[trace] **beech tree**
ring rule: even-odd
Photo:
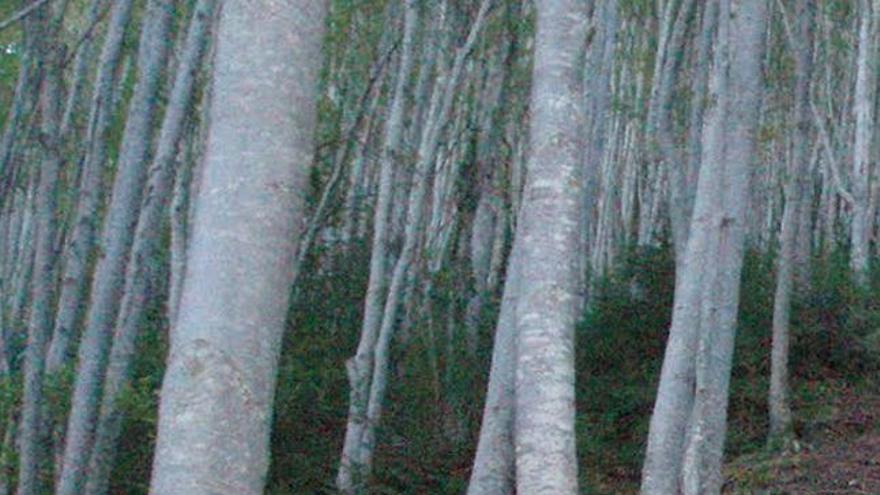
[[[708,110],[702,136],[702,162],[684,264],[677,278],[673,316],[655,405],[651,422],[642,480],[642,492],[646,494],[693,493],[719,493],[721,486],[721,460],[726,430],[726,410],[745,236],[745,206],[748,202],[749,171],[754,160],[754,131],[757,120],[761,83],[761,57],[767,14],[765,2],[749,0],[719,0],[717,37],[709,89],[715,104]]]
[[[150,494],[263,493],[268,462],[269,431],[279,347],[285,319],[293,268],[295,244],[315,121],[315,90],[326,2],[319,0],[251,3],[224,3],[218,29],[209,135],[178,318],[174,327],[160,405],[157,443]]]
[[[878,338],[871,268],[880,251],[876,238],[880,189],[875,173],[876,58],[880,0],[817,2],[813,0],[683,0],[604,2],[581,0],[259,0],[249,1],[16,0],[0,6],[0,493],[318,493],[333,485],[342,493],[408,492],[491,494],[637,490],[647,494],[718,493],[724,484],[722,459],[766,447],[769,455],[785,456],[814,440],[808,424],[822,379],[868,402],[871,365]],[[725,443],[729,422],[738,433]]]

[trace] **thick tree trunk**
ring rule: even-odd
[[[155,495],[187,494],[198,495],[256,495],[263,492],[268,464],[270,424],[280,342],[287,312],[299,223],[303,214],[303,193],[313,149],[316,86],[327,2],[320,0],[291,0],[280,2],[264,1],[224,3],[220,19],[211,108],[211,126],[179,314],[172,337],[160,406],[158,432],[150,494]]]
[[[578,276],[582,195],[581,133],[584,125],[580,65],[587,27],[585,3],[572,0],[546,0],[537,2],[537,25],[531,101],[530,158],[523,201],[523,219],[517,227],[517,237],[522,237],[521,284],[516,312],[517,346],[515,401],[516,488],[518,493],[539,494],[577,494],[577,460],[575,452],[574,335],[579,295]]]
[[[729,80],[721,85],[727,93],[722,99],[728,98],[724,125],[723,171],[720,178],[718,198],[722,198],[721,207],[713,214],[712,225],[717,230],[710,242],[713,252],[712,259],[717,260],[707,272],[708,279],[703,291],[698,352],[696,359],[696,378],[694,408],[691,416],[682,472],[684,493],[688,495],[720,493],[723,480],[721,470],[726,429],[727,409],[739,296],[740,277],[744,250],[746,210],[749,203],[749,181],[752,164],[755,160],[755,134],[763,82],[761,69],[768,12],[767,4],[762,0],[740,0],[731,2],[729,15],[722,1],[720,23],[729,22],[729,28],[719,28],[719,36],[729,36],[726,68]]]

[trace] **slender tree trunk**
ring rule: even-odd
[[[366,481],[370,474],[376,439],[376,429],[382,413],[387,377],[390,344],[395,324],[397,311],[416,251],[423,216],[424,202],[431,179],[431,170],[437,155],[441,134],[451,115],[455,93],[463,72],[465,59],[473,49],[477,36],[481,29],[489,6],[489,0],[483,0],[463,46],[457,51],[454,63],[443,88],[436,88],[428,121],[422,133],[412,189],[409,194],[403,247],[393,269],[373,349],[365,351],[371,352],[371,363],[364,367],[356,354],[354,363],[349,366],[349,377],[352,384],[358,383],[363,393],[354,396],[356,386],[352,385],[352,405],[357,399],[365,409],[350,411],[349,424],[354,431],[347,431],[343,454],[343,464],[350,463],[344,476],[354,482],[345,486],[342,467],[337,483],[341,491],[348,493],[356,493],[364,490]],[[366,413],[361,425],[352,420],[358,417],[357,413]],[[347,456],[345,451],[357,453],[358,457]],[[352,443],[358,443],[358,447],[347,447]],[[408,4],[408,10],[416,8]]]
[[[95,245],[95,231],[103,195],[104,168],[107,156],[107,140],[113,112],[114,88],[115,77],[122,53],[125,31],[131,15],[133,0],[117,0],[113,5],[98,67],[89,117],[86,140],[88,147],[81,174],[80,195],[68,248],[65,253],[65,263],[61,283],[61,290],[52,338],[47,355],[47,374],[53,374],[70,360],[70,344],[84,308],[89,283],[88,261]]]
[[[292,0],[281,2],[225,2],[219,25],[211,110],[211,126],[178,319],[172,336],[159,413],[158,433],[150,493],[154,495],[197,494],[257,495],[263,492],[268,464],[270,423],[279,351],[288,305],[299,222],[303,215],[303,194],[312,155],[316,89],[327,2],[320,0]]]
[[[35,53],[42,59],[43,74],[40,92],[41,136],[44,142],[39,184],[35,200],[36,239],[27,344],[24,359],[24,384],[19,443],[18,495],[33,495],[41,492],[39,477],[41,468],[45,465],[46,437],[41,429],[42,384],[45,367],[45,347],[51,332],[55,284],[54,273],[56,255],[55,248],[57,221],[57,190],[61,164],[58,124],[60,116],[61,82],[61,57],[60,32],[65,6],[64,0],[58,0],[39,10],[34,21],[39,23],[38,36],[45,36]]]
[[[155,279],[154,266],[159,246],[158,236],[172,189],[173,166],[189,109],[195,82],[214,12],[215,0],[200,0],[196,5],[188,31],[180,63],[158,141],[156,157],[151,166],[147,191],[134,234],[121,306],[115,326],[99,414],[95,429],[95,439],[88,466],[85,493],[89,495],[103,495],[107,493],[118,439],[121,429],[121,418],[118,403],[120,396],[130,381],[130,369],[135,349],[136,340],[150,296],[149,281]]]
[[[147,157],[151,147],[155,101],[159,94],[160,75],[167,62],[172,0],[151,0],[148,5],[139,45],[138,62],[138,80],[131,100],[120,150],[114,187],[103,228],[101,247],[102,255],[97,263],[85,328],[79,347],[78,361],[70,414],[68,420],[62,468],[56,495],[76,495],[81,493],[92,448],[94,432],[108,356],[125,280],[125,271],[147,172]]]
[[[364,306],[364,314],[360,340],[355,356],[346,363],[350,388],[349,405],[349,416],[339,470],[336,480],[337,486],[342,493],[354,493],[362,489],[366,476],[363,470],[362,436],[366,426],[371,370],[375,358],[374,351],[381,323],[383,299],[382,295],[386,286],[389,226],[394,163],[400,153],[402,138],[404,110],[404,93],[412,67],[413,39],[417,22],[417,5],[411,0],[403,0],[405,4],[404,35],[400,61],[389,113],[385,126],[379,177],[378,194],[374,212],[373,231],[369,279]]]
[[[30,176],[24,200],[20,230],[16,240],[17,248],[14,260],[15,264],[11,273],[10,310],[9,321],[16,324],[22,320],[28,299],[31,278],[33,270],[35,226],[34,212],[35,208],[34,202],[38,185],[39,172],[33,171]]]
[[[679,247],[676,251],[676,266],[680,267],[682,263],[681,259],[686,251],[688,234],[694,203],[701,158],[701,137],[705,112],[708,105],[707,98],[708,75],[710,71],[712,43],[717,23],[718,0],[708,0],[704,5],[697,50],[697,57],[692,85],[691,107],[688,125],[688,152],[682,166],[686,167],[682,174],[677,173],[670,177],[671,207],[680,210],[678,214],[684,221],[678,224],[673,220],[674,235],[679,239],[675,241]]]
[[[469,259],[474,282],[474,291],[469,300],[465,312],[465,321],[468,349],[471,355],[476,355],[480,318],[485,301],[491,297],[493,288],[491,284],[493,251],[498,223],[503,222],[501,205],[502,200],[497,191],[497,178],[501,173],[499,164],[501,156],[497,149],[503,135],[506,121],[511,113],[506,105],[513,91],[511,72],[518,50],[518,40],[515,25],[520,16],[520,5],[517,1],[507,4],[507,17],[508,33],[498,70],[497,79],[489,79],[488,84],[492,87],[498,87],[490,93],[496,97],[489,103],[488,118],[484,119],[485,124],[484,135],[478,143],[477,156],[479,199],[474,213],[469,240]]]
[[[480,433],[467,495],[508,495],[514,493],[515,472],[514,439],[515,376],[516,366],[516,308],[521,286],[522,240],[517,236],[509,258],[500,311],[495,332],[493,352]]]
[[[653,154],[655,165],[668,175],[670,193],[669,202],[669,213],[672,230],[673,245],[676,253],[676,259],[681,260],[686,247],[691,210],[687,198],[687,190],[694,185],[688,181],[685,157],[675,146],[674,123],[672,114],[674,99],[674,91],[677,85],[684,51],[689,20],[693,15],[695,4],[694,0],[683,0],[674,16],[665,17],[663,22],[669,22],[669,38],[662,53],[657,54],[659,72],[654,73],[652,92],[648,110],[647,123],[648,135],[651,140],[648,146],[656,148],[648,151],[650,157]],[[669,9],[673,2],[666,5]]]
[[[94,35],[103,11],[106,7],[107,0],[91,0],[88,11],[87,30],[83,35],[84,39],[77,50],[73,63],[73,68],[60,128],[61,135],[66,136],[70,134],[71,129],[74,124],[75,115],[80,112],[80,102],[82,94],[86,87],[88,69],[94,55]]]
[[[795,53],[795,93],[794,118],[797,125],[793,140],[791,161],[785,188],[785,207],[781,227],[772,328],[773,342],[771,357],[770,387],[768,400],[770,424],[768,438],[768,447],[786,449],[794,438],[788,392],[788,360],[790,333],[789,329],[792,287],[794,280],[797,244],[803,226],[800,216],[809,206],[803,201],[808,185],[804,179],[808,169],[810,129],[809,96],[812,77],[812,39],[814,8],[813,0],[798,0],[796,14],[797,30],[791,45]]]
[[[873,220],[869,211],[871,175],[871,150],[874,127],[875,88],[877,80],[875,72],[877,17],[880,13],[873,11],[871,0],[861,0],[860,5],[861,15],[859,33],[857,71],[853,110],[855,122],[855,139],[853,147],[852,194],[854,201],[852,213],[850,263],[858,285],[866,288],[868,281],[869,257],[869,245],[873,224]]]
[[[20,60],[18,77],[9,111],[5,120],[5,126],[0,144],[0,191],[8,190],[11,180],[10,162],[23,119],[37,94],[37,89],[39,85],[39,60],[40,54],[35,52],[35,44],[40,43],[41,33],[35,31],[38,14],[34,14],[32,18],[25,18],[22,22],[22,35],[23,55]],[[24,0],[20,3],[25,4]]]

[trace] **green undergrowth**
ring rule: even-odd
[[[581,459],[581,484],[585,493],[605,494],[634,493],[638,490],[640,468],[670,319],[674,285],[673,259],[666,249],[650,249],[632,253],[619,271],[598,284],[596,298],[578,334],[578,446]],[[877,371],[876,355],[870,351],[868,337],[880,324],[876,290],[859,291],[850,280],[846,257],[836,252],[828,257],[815,259],[809,285],[796,290],[792,314],[792,336],[790,370],[795,429],[802,442],[808,442],[823,425],[834,420],[835,403],[844,395],[876,386],[871,378]],[[773,257],[748,251],[744,261],[738,326],[729,404],[726,458],[729,463],[742,458],[776,458],[765,450],[773,299],[775,286]]]
[[[380,427],[370,494],[464,493],[479,431],[499,302],[498,295],[485,302],[475,351],[468,350],[463,317],[470,283],[465,266],[452,266],[434,274],[431,282],[428,307],[401,307],[399,331],[393,343],[386,406]],[[621,494],[637,492],[642,457],[670,320],[674,285],[674,265],[671,251],[665,247],[630,251],[613,274],[594,283],[589,308],[577,329],[577,438],[581,492],[587,494]],[[348,410],[348,385],[344,362],[356,352],[368,272],[368,246],[358,244],[339,256],[317,250],[303,273],[303,279],[290,310],[289,327],[284,336],[275,404],[267,494],[335,493],[334,484]],[[835,254],[813,260],[809,287],[798,289],[792,310],[791,387],[796,432],[804,453],[843,438],[841,422],[854,434],[875,426],[846,412],[864,396],[880,397],[875,379],[879,367],[868,337],[880,326],[879,277],[875,277],[869,290],[856,289],[849,277],[846,255]],[[731,386],[726,458],[729,483],[738,490],[765,490],[777,474],[798,462],[798,457],[779,457],[765,450],[774,264],[771,256],[748,252],[744,263],[739,322]],[[155,432],[158,397],[167,346],[162,298],[156,298],[139,341],[133,382],[121,399],[125,417],[111,494],[147,494]],[[70,369],[46,390],[54,417],[64,418],[73,377]],[[16,384],[0,385],[0,412],[5,416],[18,400]]]

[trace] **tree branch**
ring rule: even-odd
[[[36,10],[49,0],[36,0],[29,5],[21,9],[5,20],[0,23],[0,31],[1,31],[12,25],[22,19]]]

